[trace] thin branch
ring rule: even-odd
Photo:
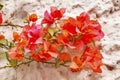
[[[3,48],[9,49],[9,46],[2,44],[0,44],[0,47]]]
[[[23,62],[17,65],[18,68],[19,66],[24,64],[28,64],[32,62],[33,62],[33,60],[29,60],[31,61]]]
[[[7,24],[1,24],[0,26],[7,26],[18,27],[23,28],[23,26],[15,24],[9,23],[5,23]]]
[[[51,64],[57,64],[54,62],[44,62],[42,63]],[[68,67],[68,65],[62,64],[60,64],[61,66]]]
[[[15,65],[18,67],[24,64],[29,64],[34,61],[32,60],[29,61],[20,63],[21,64]],[[10,65],[5,65],[7,66],[0,67],[0,69],[11,68],[13,67]],[[55,62],[44,62],[42,63],[51,64],[55,64]],[[59,64],[65,67],[68,67],[68,65],[63,64]]]
[[[19,67],[19,66],[24,64],[28,64],[34,61],[34,60],[30,58],[24,57],[26,59],[30,61],[20,63],[15,66],[18,67]],[[0,69],[11,68],[13,67],[10,65],[6,65],[2,67],[0,67]],[[9,49],[9,46],[2,44],[0,44],[0,48],[1,47],[8,49]],[[55,66],[56,62],[41,62],[43,63],[50,64],[54,64]],[[63,62],[62,64],[58,64],[65,67],[68,67],[68,65],[65,65]]]
[[[13,66],[7,65],[6,66],[0,67],[0,69],[11,68]]]
[[[29,61],[20,63],[21,64],[15,65],[18,67],[21,65],[26,64],[28,64],[34,61],[32,60]],[[10,65],[5,65],[7,66],[0,67],[0,69],[11,68],[13,67]]]

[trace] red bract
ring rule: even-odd
[[[79,28],[84,27],[87,25],[88,25],[88,23],[90,19],[89,15],[85,12],[82,13],[78,16],[76,18],[79,23],[81,23],[81,25],[78,25]]]
[[[10,49],[8,53],[9,55],[9,59],[12,60],[10,59],[15,60],[21,61],[22,59],[23,61],[23,53],[22,48],[16,46],[16,47]]]
[[[42,27],[39,25],[37,25],[33,23],[30,27],[28,26],[26,26],[26,30],[25,28],[22,35],[21,36],[23,37],[23,41],[25,38],[26,43],[25,44],[25,48],[31,51],[33,49],[35,49],[33,47],[37,46],[37,44],[39,44],[43,43],[42,37],[43,33]],[[38,47],[35,48],[36,49]],[[26,42],[26,40],[27,40],[27,41]]]
[[[57,7],[53,7],[52,5],[51,9],[51,13],[50,13],[53,18],[57,18],[58,19],[62,18],[62,17],[66,10],[65,8],[60,8],[62,9],[58,10]]]
[[[75,42],[71,45],[75,47],[74,49],[73,47],[74,50],[80,53],[82,53],[84,51],[85,45],[83,41],[81,40],[78,40],[74,41]]]
[[[2,13],[0,13],[0,24],[3,22]]]
[[[32,58],[37,61],[44,62],[50,60],[51,60],[52,56],[51,58],[50,54],[42,52],[37,54],[32,55]]]
[[[76,72],[81,70],[83,68],[81,67],[83,62],[82,61],[80,58],[81,57],[75,56],[72,61],[70,65],[70,68],[72,72]]]
[[[20,36],[17,32],[13,32],[13,41],[15,42],[20,40]]]
[[[85,13],[81,13],[80,16],[77,16],[77,22],[78,28],[82,35],[82,40],[83,40],[85,44],[91,43],[93,41],[97,41],[101,39],[102,37],[103,39],[104,34],[101,29],[101,26],[97,20],[90,20],[90,18],[88,14],[84,12]]]
[[[66,23],[62,26],[61,27],[62,29],[68,31],[68,33],[72,35],[77,34],[76,28],[77,28],[76,24],[74,23],[76,22],[74,18],[69,18]],[[71,24],[71,22],[72,22],[72,23]]]
[[[60,8],[62,9],[58,10],[57,7],[51,7],[51,13],[50,13],[46,10],[44,13],[44,18],[41,23],[42,24],[49,24],[47,25],[53,24],[56,19],[58,19],[62,18],[63,14],[64,14],[66,9],[64,8]]]
[[[57,58],[58,54],[59,56],[58,50],[59,44],[54,44],[48,43],[44,43],[44,47],[46,47],[45,50],[46,48],[46,52],[49,52],[47,53],[51,55],[51,57]]]
[[[96,47],[91,48],[87,47],[85,52],[82,57],[85,59],[83,65],[91,68],[94,72],[98,72],[101,73],[102,71],[100,68],[100,67],[102,64],[102,58],[103,58],[101,53],[100,53]]]
[[[44,12],[44,18],[41,23],[42,24],[53,24],[54,20],[54,18],[49,14],[47,10]]]
[[[87,47],[85,51],[81,57],[80,57],[75,56],[73,59],[74,64],[75,65],[71,64],[72,65],[71,68],[72,71],[76,71],[80,70],[84,68],[90,68],[95,72],[101,73],[102,71],[100,67],[102,64],[102,55],[101,54],[96,47],[91,48]],[[78,66],[75,68],[74,65]]]
[[[59,61],[64,62],[72,60],[71,59],[70,53],[64,52],[63,52],[59,54],[58,59]]]
[[[94,40],[99,40],[103,38],[104,36],[104,34],[101,28],[102,28],[100,24],[97,20],[90,20],[89,25],[90,27],[91,25],[94,29],[92,34],[96,35],[94,38]]]
[[[33,23],[31,26],[31,27],[27,34],[28,40],[28,44],[37,44],[42,42],[41,38],[43,33],[42,27],[39,25],[37,25]]]
[[[69,31],[63,30],[61,35],[60,33],[58,36],[58,42],[64,44],[62,45],[67,45],[69,42],[69,38],[71,37],[68,32]]]
[[[99,39],[103,38],[104,35],[102,31],[101,32],[101,27],[98,22],[96,25],[88,24],[88,26],[87,26],[83,29],[80,31],[84,34],[82,34],[82,39],[86,44],[92,42],[93,40],[96,41],[101,40]]]
[[[35,44],[35,48],[32,48],[30,52],[31,52],[32,56],[33,59],[37,61],[41,61],[42,62],[50,60],[52,58],[50,54],[46,51],[44,49],[44,45],[42,45],[36,46]],[[31,47],[33,47],[32,45]]]
[[[34,60],[43,62],[46,61],[50,60],[52,57],[49,53],[48,51],[49,45],[48,45],[45,43],[41,44],[33,44],[29,45],[29,49],[32,57]]]

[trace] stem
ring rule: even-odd
[[[24,64],[29,64],[34,61],[32,60],[29,61],[20,63],[21,64],[15,65],[18,67]],[[10,65],[5,65],[7,66],[0,67],[0,69],[11,68],[13,67]],[[42,63],[51,64],[55,64],[55,62],[44,62]],[[68,67],[68,65],[63,64],[59,64],[65,67]]]
[[[55,25],[58,29],[59,28],[58,24],[57,20],[58,22],[57,18],[55,21]]]
[[[31,61],[23,62],[17,65],[18,68],[19,66],[24,64],[28,64],[32,62],[33,62],[33,60],[29,60]]]
[[[54,62],[44,62],[42,63],[51,64],[57,64]],[[68,65],[63,64],[59,64],[65,67],[68,67]]]
[[[0,69],[11,68],[13,66],[7,65],[9,66],[5,65],[7,66],[0,67]]]
[[[0,26],[7,26],[18,27],[23,28],[23,26],[15,24],[9,23],[5,23],[7,24],[1,24]]]
[[[21,63],[15,66],[19,67],[21,65],[26,64],[28,64],[34,61],[32,59],[31,61],[25,62],[24,62]],[[10,65],[5,65],[7,66],[0,67],[0,69],[11,68],[13,67]]]
[[[9,46],[2,44],[0,44],[0,47],[3,48],[9,49]]]

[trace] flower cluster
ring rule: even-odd
[[[70,68],[70,70],[74,72],[79,71],[83,69],[87,69],[89,68],[93,70],[94,72],[98,72],[100,73],[102,72],[100,67],[102,66],[102,55],[96,45],[96,41],[100,41],[102,37],[103,39],[104,34],[102,30],[101,31],[101,26],[97,20],[91,20],[89,15],[85,12],[81,13],[78,17],[77,15],[76,18],[70,17],[66,19],[62,17],[66,10],[67,9],[63,8],[57,9],[57,7],[51,7],[50,12],[50,13],[46,10],[44,14],[44,17],[39,25],[36,22],[38,18],[39,17],[35,14],[33,14],[29,15],[28,22],[28,24],[24,26],[21,33],[13,32],[13,39],[12,46],[8,51],[8,59],[9,61],[14,60],[18,62],[25,61],[23,60],[27,58],[26,57],[32,60],[44,63],[45,62],[54,61],[56,66],[64,65]],[[4,37],[4,36],[0,35],[0,40],[5,38]],[[0,23],[2,22],[1,13],[0,15]]]

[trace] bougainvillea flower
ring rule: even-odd
[[[39,39],[41,43],[41,41],[40,37],[42,37],[43,32],[41,26],[40,25],[32,24],[32,27],[28,32],[29,43],[36,43],[36,40],[38,44],[39,41]]]
[[[77,27],[75,23],[75,19],[71,18],[69,18],[67,22],[68,23],[66,23],[61,27],[62,29],[67,31],[71,34],[73,35],[77,33],[76,29]]]
[[[52,57],[47,53],[41,52],[37,54],[33,54],[32,57],[33,59],[37,61],[44,62],[50,60]]]
[[[70,36],[68,32],[64,30],[63,29],[63,33],[58,35],[58,42],[64,44],[62,45],[67,45],[67,44],[69,41]]]
[[[82,63],[82,61],[81,61],[79,56],[75,56],[75,58],[74,56],[70,65],[70,68],[72,72],[76,72],[81,70],[82,68],[81,69]]]
[[[0,13],[0,24],[3,22],[2,13]]]
[[[29,16],[29,20],[33,22],[37,21],[38,18],[36,14],[32,14]]]
[[[82,27],[86,27],[84,26],[88,25],[89,19],[90,21],[90,17],[86,12],[82,12],[79,16],[76,17],[77,21],[78,21],[82,24],[77,26],[81,28]]]
[[[17,32],[13,32],[13,41],[15,42],[20,40],[20,36]]]
[[[73,58],[72,63],[70,66],[70,67],[73,72],[78,71],[84,68],[90,68],[95,72],[101,73],[102,71],[100,67],[102,64],[102,55],[95,46],[92,46],[92,48],[88,47],[86,47],[86,49],[84,53],[82,54],[84,55],[79,56],[81,57],[76,56]]]
[[[44,49],[43,50],[48,53],[51,57],[56,58],[57,58],[58,54],[58,49],[57,49],[59,45],[60,44],[52,44],[49,42],[44,41]]]
[[[100,24],[97,20],[90,20],[89,22],[89,26],[92,26],[94,29],[92,33],[93,34],[97,35],[96,36],[95,38],[94,36],[94,40],[99,40],[103,38],[104,36],[104,34],[101,28],[102,28]]]
[[[92,39],[96,36],[92,34],[87,33],[89,34],[86,33],[84,34],[82,34],[82,39],[85,44],[92,43],[90,42],[95,41]]]
[[[58,19],[62,18],[62,17],[66,10],[65,8],[60,8],[62,9],[58,10],[57,7],[54,7],[52,6],[50,10],[51,10],[51,13],[50,13],[53,18],[57,18]]]
[[[50,42],[48,45],[47,43],[48,49],[47,51],[48,53],[49,54],[54,58],[57,58],[58,54],[58,48],[59,44],[52,44],[51,46]]]
[[[42,24],[53,24],[54,20],[54,18],[50,15],[48,11],[46,10],[44,13],[44,18],[41,23]]]
[[[50,12],[51,10],[50,14],[47,10],[44,12],[44,17],[41,23],[42,24],[37,24],[36,22],[38,18],[36,14],[31,14],[28,18],[30,22],[31,23],[29,23],[23,27],[22,31],[19,35],[17,32],[13,32],[13,42],[9,44],[11,44],[13,43],[12,49],[10,45],[10,50],[8,50],[8,54],[9,59],[14,61],[15,60],[21,61],[27,58],[24,58],[24,56],[31,57],[28,59],[42,62],[51,62],[56,64],[57,62],[61,65],[66,65],[66,62],[70,61],[70,64],[68,64],[72,72],[80,71],[84,69],[90,69],[94,72],[102,73],[101,66],[103,65],[102,60],[102,55],[97,47],[96,48],[95,41],[100,41],[102,37],[103,39],[104,34],[101,28],[101,26],[97,20],[91,20],[89,15],[88,14],[84,12],[82,13],[78,16],[76,18],[70,17],[66,19],[62,19],[64,12],[65,14],[66,9],[64,8],[57,9],[57,7],[51,7]],[[2,15],[0,12],[0,25],[2,22]],[[1,39],[5,39],[3,35],[0,35],[0,38],[2,44],[2,40]]]
[[[58,60],[62,62],[71,61],[71,58],[70,53],[64,52],[60,53],[58,56]]]
[[[54,23],[55,19],[58,19],[62,18],[62,17],[66,10],[65,8],[61,8],[59,11],[57,8],[58,7],[51,7],[50,11],[51,9],[51,13],[50,13],[46,10],[44,13],[44,18],[41,23],[42,24],[49,24],[49,25]]]
[[[5,36],[4,35],[0,35],[0,40],[5,39]]]
[[[30,52],[33,59],[37,61],[46,61],[51,59],[53,57],[47,52],[49,51],[45,50],[45,48],[44,44],[39,45],[33,44],[30,46],[29,45]],[[46,45],[46,47],[47,47],[47,46]]]
[[[78,28],[82,35],[82,40],[83,40],[85,44],[91,43],[92,41],[96,41],[97,39],[97,41],[101,39],[102,37],[103,39],[104,34],[101,29],[101,26],[97,20],[90,20],[90,18],[88,14],[84,12],[80,14],[81,15],[76,17],[77,20],[77,24]]]
[[[20,33],[21,38],[25,38],[28,39],[28,33],[29,31],[32,27],[29,25],[25,25],[22,30],[21,35]]]
[[[87,47],[84,53],[81,58],[82,59],[84,59],[83,66],[89,67],[95,72],[101,73],[101,71],[100,67],[102,64],[102,58],[103,58],[101,53],[99,52],[101,51],[97,51],[99,50],[95,47],[89,48],[91,47]]]
[[[18,47],[13,47],[15,48],[11,48],[8,53],[9,55],[9,59],[16,60],[20,61],[23,60],[23,53],[22,48]]]
[[[73,45],[74,46],[75,46],[74,50],[80,53],[82,53],[84,51],[85,45],[83,41],[82,40],[78,40],[74,42]]]
[[[82,39],[85,43],[89,43],[93,41],[93,40],[96,41],[100,40],[102,37],[103,39],[104,33],[101,31],[102,30],[97,27],[102,27],[98,24],[97,23],[95,27],[95,25],[93,26],[88,24],[88,26],[82,30],[80,31],[84,33],[82,35]]]

